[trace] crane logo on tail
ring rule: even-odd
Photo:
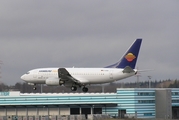
[[[132,54],[134,53],[128,53],[125,57],[128,62],[132,62],[136,57],[136,56]]]

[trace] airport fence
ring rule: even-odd
[[[66,115],[50,116],[0,116],[0,120],[103,120],[111,118],[109,116],[109,115],[98,114],[94,114],[92,115],[86,115],[88,116],[84,115]]]

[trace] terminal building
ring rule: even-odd
[[[144,118],[165,118],[163,119],[179,118],[179,89],[175,88],[118,88],[115,93],[21,93],[18,91],[0,92],[0,116],[47,116],[80,115],[85,115],[85,116],[97,114],[106,114],[112,117],[125,118],[123,117]]]

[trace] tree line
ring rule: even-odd
[[[150,88],[148,87],[155,88],[179,88],[179,80],[173,80],[167,79],[169,80],[162,80],[156,81],[158,80],[152,81],[151,80],[149,84],[149,81],[139,82],[126,82],[128,83],[116,82],[107,84],[103,84],[97,85],[88,86],[89,90],[89,92],[116,92],[116,88]],[[47,93],[67,93],[72,92],[71,89],[63,86],[55,86],[37,85],[37,90],[33,90],[33,86],[26,84],[28,83],[22,82],[17,82],[16,84],[12,86],[13,85],[7,85],[3,83],[0,84],[0,91],[20,91],[22,93],[42,93],[40,92]],[[75,92],[82,92],[82,91],[79,87],[78,90]]]

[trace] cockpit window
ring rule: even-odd
[[[29,72],[25,73],[27,74],[31,73]]]

